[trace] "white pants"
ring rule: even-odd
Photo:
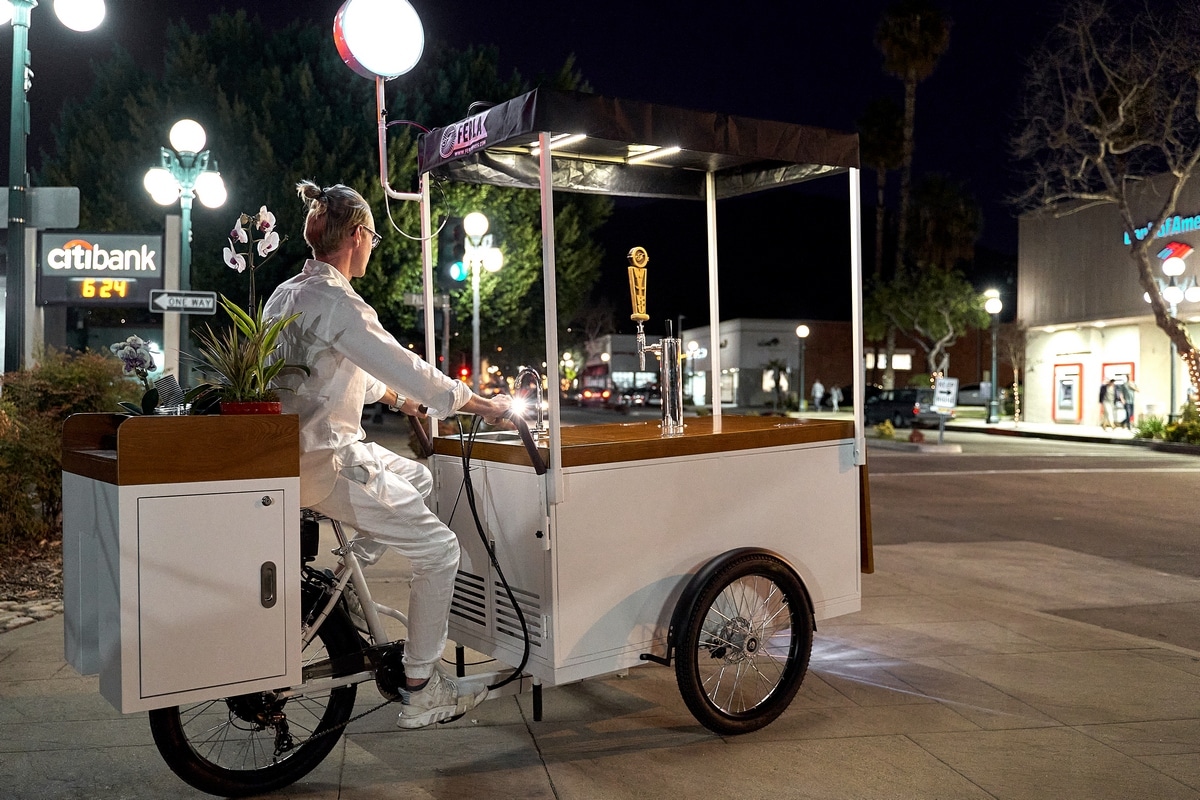
[[[342,468],[330,496],[313,507],[316,511],[353,527],[363,538],[356,540],[356,550],[373,563],[389,546],[410,560],[413,574],[410,585],[408,638],[403,659],[406,676],[416,679],[430,678],[446,644],[448,619],[460,552],[456,537],[424,503],[433,486],[431,472],[422,464],[399,456],[373,443],[354,447],[359,465]]]

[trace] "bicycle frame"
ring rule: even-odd
[[[303,628],[301,648],[306,647],[344,595],[347,584],[353,587],[362,609],[362,618],[367,625],[368,647],[379,648],[392,643],[383,623],[382,616],[392,617],[408,628],[407,616],[398,610],[375,601],[364,574],[362,560],[354,553],[353,542],[346,534],[342,522],[307,509],[316,521],[329,521],[339,545],[331,551],[339,560],[333,574],[333,588],[327,591],[327,598],[319,613]],[[281,700],[317,691],[329,690],[375,679],[375,670],[371,669],[335,678],[321,678],[307,681],[300,686],[278,692],[277,695]],[[490,700],[500,696],[520,693],[523,680],[510,684],[502,689],[490,691],[486,699]],[[490,684],[500,676],[500,670],[470,676],[466,680],[475,685]]]

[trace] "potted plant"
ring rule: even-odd
[[[221,306],[232,322],[230,327],[215,332],[210,325],[198,333],[200,370],[208,380],[188,393],[193,413],[208,413],[219,402],[221,414],[280,413],[281,408],[274,379],[284,372],[296,370],[308,373],[307,366],[287,363],[278,354],[279,336],[300,314],[277,320],[263,318],[263,306],[260,301],[255,307],[254,273],[257,267],[273,256],[282,241],[274,230],[275,218],[264,205],[256,215],[241,214],[231,233],[228,247],[224,249],[225,264],[239,272],[250,271],[250,296],[249,313],[221,294]],[[237,252],[238,243],[247,245],[244,253]],[[256,264],[255,254],[263,259]]]

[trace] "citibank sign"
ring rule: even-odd
[[[45,276],[131,276],[152,277],[160,274],[162,236],[139,236],[120,234],[55,234],[45,233],[42,237],[40,272]]]

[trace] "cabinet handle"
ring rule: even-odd
[[[277,601],[276,588],[277,567],[273,562],[268,561],[263,563],[260,568],[260,599],[261,605],[265,608],[273,608]]]
[[[263,496],[260,501],[263,506],[269,506],[273,504],[273,499],[269,496]]]

